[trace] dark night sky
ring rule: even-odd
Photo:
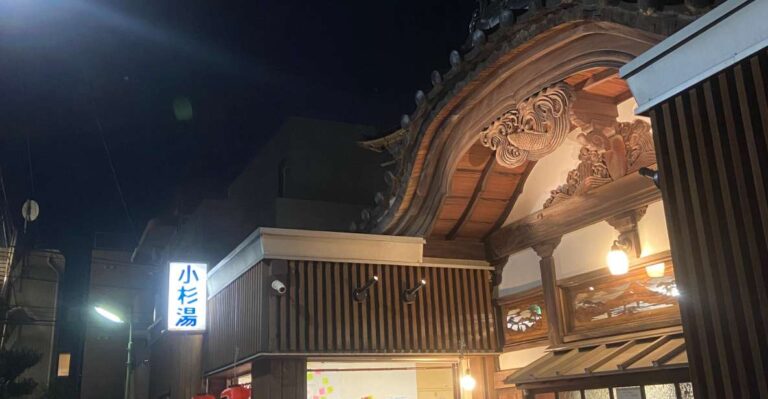
[[[396,126],[401,114],[412,112],[414,91],[428,88],[431,69],[447,70],[449,52],[463,43],[474,4],[473,0],[302,1],[259,0],[246,2],[205,0],[119,1],[71,0],[0,0],[0,161],[13,215],[20,215],[20,203],[32,190],[27,161],[27,137],[30,144],[34,183],[33,197],[41,204],[41,216],[36,226],[39,241],[52,248],[66,235],[96,231],[140,233],[148,219],[169,208],[177,186],[204,178],[228,182],[287,116],[298,115],[374,125],[384,129]],[[122,208],[97,127],[100,121],[135,225],[132,229]],[[190,98],[195,117],[189,122],[178,122],[173,115],[173,100],[180,95]]]

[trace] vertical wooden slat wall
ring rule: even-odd
[[[285,295],[276,296],[269,287],[272,277],[268,277],[269,261],[265,261],[249,270],[229,286],[209,299],[209,321],[207,337],[205,370],[210,372],[232,364],[236,356],[241,360],[259,353],[326,353],[330,354],[381,353],[393,354],[424,353],[459,353],[462,343],[471,353],[492,353],[497,351],[494,311],[491,300],[490,270],[410,266],[339,263],[315,261],[287,261],[287,274],[278,276],[288,289]],[[376,274],[380,280],[370,291],[367,301],[360,303],[352,300],[352,292]],[[427,283],[413,303],[407,304],[400,298],[404,289],[416,286],[423,277]]]
[[[696,398],[747,398],[768,397],[768,242],[768,178],[768,53],[764,50],[754,56],[712,77],[656,107],[650,112],[653,122],[663,195],[675,263],[675,273],[681,291],[680,304]]]
[[[308,281],[305,285],[300,285],[286,295],[278,298],[281,308],[289,309],[278,313],[279,323],[299,330],[298,334],[277,334],[279,352],[320,353],[457,353],[462,341],[471,352],[496,352],[496,342],[489,270],[475,269],[449,269],[433,267],[357,264],[305,261],[289,261],[290,281]],[[367,302],[358,303],[352,300],[352,290],[363,285],[373,275],[379,276],[379,282],[371,289]],[[401,299],[402,291],[417,285],[423,277],[428,283],[412,304],[406,304]]]
[[[264,284],[265,269],[262,263],[250,269],[231,284],[208,300],[208,322],[205,347],[205,370],[209,371],[218,367],[231,364],[237,359],[242,359],[266,349],[265,317],[267,310],[265,305]]]

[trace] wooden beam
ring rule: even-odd
[[[631,348],[636,344],[636,340],[630,340],[609,354],[604,357],[599,359],[588,366],[584,368],[585,373],[588,374],[592,373],[596,370],[604,365],[619,355],[625,352]]]
[[[611,68],[602,71],[597,73],[582,82],[579,82],[576,86],[576,90],[588,90],[616,77],[618,77],[618,70]]]
[[[520,178],[514,191],[508,202],[506,207],[492,228],[483,239],[485,240],[495,231],[502,227],[506,221],[519,196],[521,195],[527,179],[536,164],[536,161],[528,161],[524,171],[520,176]]]
[[[664,335],[655,340],[655,341],[623,362],[617,365],[617,368],[621,370],[625,370],[638,361],[650,354],[657,349],[668,342],[672,337],[668,335]]]
[[[633,97],[632,91],[628,90],[618,95],[614,97],[613,96],[613,101],[617,104],[618,104],[629,99]]]
[[[487,182],[496,161],[492,153],[489,153],[489,155],[481,175],[469,202],[458,220],[447,236],[447,240],[453,240],[460,230],[470,217],[482,193],[485,189]]]
[[[479,260],[486,261],[485,245],[480,241],[464,241],[456,240],[452,241],[433,239],[427,239],[426,243],[423,248],[423,257],[430,258],[456,259]]]
[[[615,214],[628,211],[661,200],[661,192],[653,184],[651,180],[636,173],[632,173],[617,180],[594,189],[583,195],[573,197],[536,212],[512,223],[491,234],[486,242],[490,259],[500,258],[528,248],[537,243],[553,239],[603,220]]]
[[[653,367],[659,367],[663,366],[672,359],[681,353],[686,350],[686,343],[687,342],[683,341],[665,354],[657,359],[652,361]]]

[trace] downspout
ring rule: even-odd
[[[56,332],[58,324],[58,293],[60,281],[60,273],[53,261],[53,257],[52,255],[48,257],[46,264],[53,270],[56,275],[56,283],[54,291],[54,302],[53,306],[54,312],[54,322],[52,326],[50,343],[49,366],[48,380],[47,383],[50,387],[54,371],[52,367],[56,344],[55,337],[56,339]]]

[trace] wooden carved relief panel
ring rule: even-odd
[[[588,273],[560,283],[564,309],[566,335],[574,339],[602,336],[669,326],[679,324],[679,308],[677,299],[679,292],[676,285],[671,258],[667,255],[637,264],[627,274],[620,276],[611,276],[606,269]],[[653,269],[645,270],[648,266],[657,268],[658,275],[653,273]],[[665,265],[661,273],[661,264]]]
[[[499,299],[504,333],[504,344],[505,350],[535,343],[547,342],[547,316],[544,306],[544,296],[541,287],[524,292],[503,297]]]

